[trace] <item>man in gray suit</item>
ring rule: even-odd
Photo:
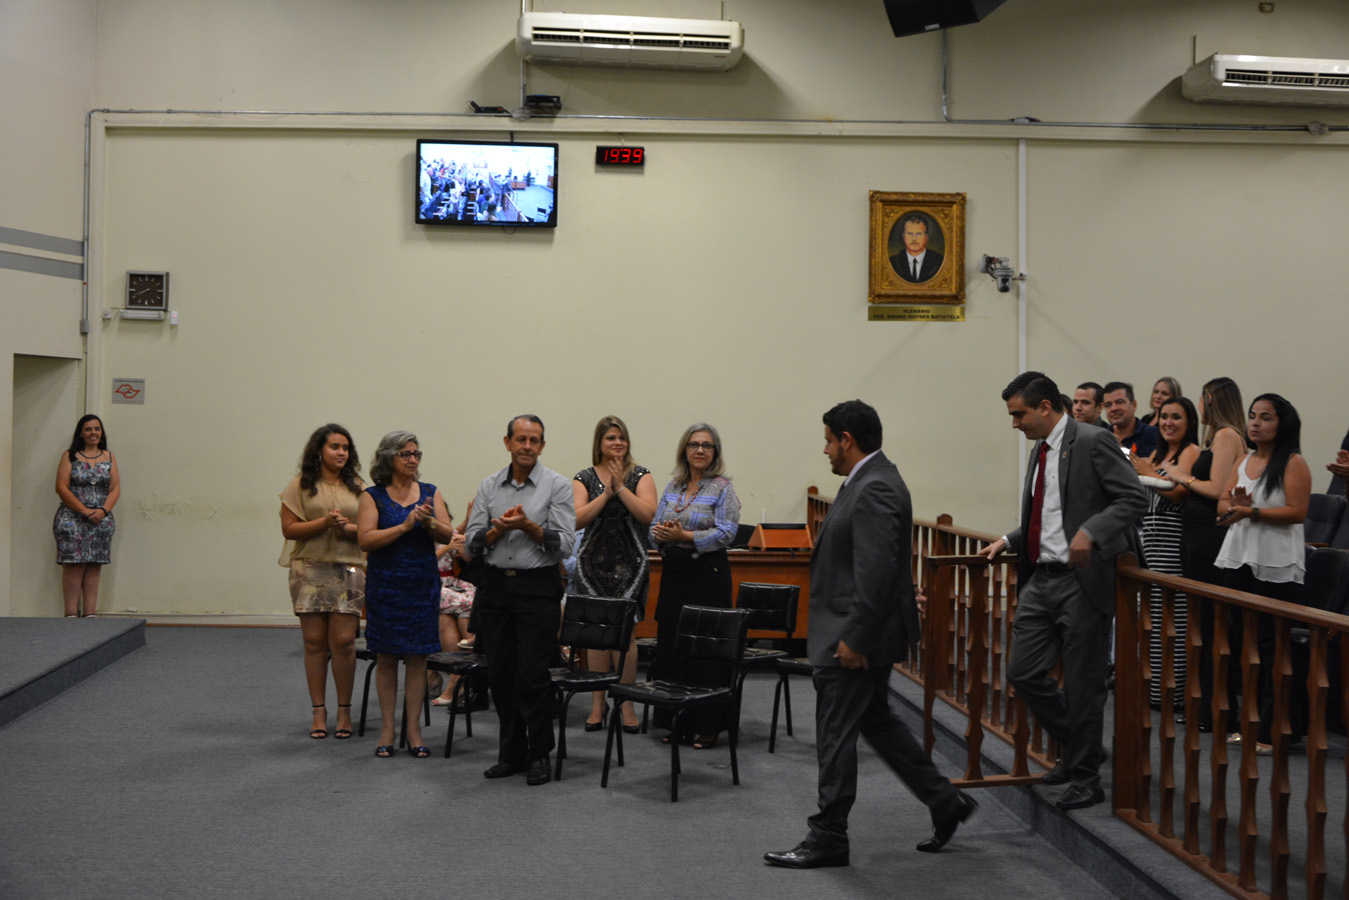
[[[1065,412],[1057,385],[1041,372],[1023,372],[1001,393],[1014,427],[1036,444],[1025,479],[1019,527],[980,552],[992,560],[1007,547],[1018,554],[1018,602],[1007,676],[1038,721],[1058,743],[1063,756],[1041,782],[1047,784],[1072,783],[1056,803],[1060,809],[1086,808],[1104,800],[1099,771],[1104,755],[1102,740],[1110,625],[1115,606],[1115,559],[1130,546],[1133,524],[1147,509],[1147,499],[1135,472],[1110,432],[1077,422]],[[1049,673],[1061,657],[1064,668],[1064,689]]]
[[[910,731],[888,707],[888,680],[893,666],[921,636],[910,559],[912,512],[909,492],[896,468],[881,451],[882,427],[875,409],[859,400],[840,403],[824,415],[825,449],[834,473],[847,477],[817,535],[811,562],[808,650],[817,697],[816,715],[819,776],[819,812],[809,818],[809,836],[792,850],[764,854],[768,864],[794,868],[849,865],[847,818],[857,792],[857,740],[860,733],[913,793],[930,809],[935,832],[916,849],[929,852],[940,850],[978,805],[943,777]]]

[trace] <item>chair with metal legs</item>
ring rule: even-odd
[[[450,759],[457,716],[460,711],[464,713],[467,738],[472,736],[471,714],[476,703],[476,697],[470,695],[471,682],[482,681],[488,669],[487,657],[475,649],[434,653],[427,656],[427,670],[460,676],[451,695],[444,756]]]
[[[375,670],[378,654],[368,649],[364,637],[358,637],[355,642],[355,655],[357,660],[366,660],[367,664],[363,681],[362,700],[357,735],[364,736],[365,732],[371,681]],[[424,695],[422,703],[425,725],[431,725],[429,696]],[[400,727],[399,748],[406,744],[406,721]]]
[[[800,587],[796,585],[748,582],[742,582],[738,588],[735,605],[737,609],[745,609],[751,612],[749,628],[751,632],[768,632],[786,648],[790,646],[796,622],[800,592]],[[747,646],[739,675],[742,692],[744,679],[753,672],[777,672],[777,661],[788,657],[788,650]],[[775,708],[778,690],[786,691],[785,682],[780,677],[775,692]],[[790,694],[786,698],[789,723],[790,719]],[[770,753],[772,741],[770,737]]]
[[[601,785],[607,788],[614,743],[617,738],[619,767],[624,765],[620,705],[627,701],[672,712],[672,734],[680,734],[681,718],[686,711],[722,707],[727,710],[729,745],[733,784],[739,785],[737,746],[739,726],[740,670],[751,613],[747,610],[688,606],[681,610],[675,637],[675,662],[711,663],[721,674],[716,685],[689,684],[668,680],[659,680],[629,684],[611,684],[608,689],[611,705]],[[671,801],[677,801],[680,769],[679,740],[671,740]]]
[[[576,694],[604,690],[620,681],[636,622],[638,600],[567,594],[559,641],[562,645],[570,648],[568,667],[549,669],[552,683],[559,702],[557,748],[554,778],[560,780],[563,760],[567,755],[566,727],[569,704]],[[580,665],[581,655],[587,650],[616,652],[620,655],[616,667],[610,672],[587,671]]]
[[[793,736],[793,730],[789,684],[790,676],[804,676],[809,677],[813,675],[813,667],[807,658],[785,657],[773,661],[778,677],[778,682],[775,687],[768,750],[769,754],[775,752],[776,735],[779,713],[780,701],[784,702],[786,731],[788,736]]]

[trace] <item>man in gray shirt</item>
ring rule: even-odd
[[[474,557],[486,556],[485,574],[475,596],[476,639],[488,658],[491,690],[500,724],[498,762],[483,773],[490,779],[526,772],[529,785],[542,785],[551,780],[550,753],[555,743],[552,731],[552,693],[548,668],[556,653],[563,585],[559,563],[569,555],[575,543],[575,514],[571,481],[536,462],[545,445],[543,422],[535,415],[519,415],[509,422],[504,440],[512,464],[480,482],[467,528],[467,548]]]

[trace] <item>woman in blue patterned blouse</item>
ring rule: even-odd
[[[725,476],[721,440],[714,426],[697,422],[685,431],[679,442],[673,476],[660,496],[650,529],[651,540],[663,556],[661,583],[655,614],[658,629],[656,657],[653,663],[656,678],[674,678],[693,683],[715,683],[716,672],[701,666],[686,666],[681,672],[674,669],[674,639],[681,609],[687,604],[728,608],[732,607],[732,579],[726,551],[736,536],[741,506],[729,478]],[[681,735],[670,735],[666,739],[692,740],[695,750],[715,747],[719,733],[727,728],[723,710],[689,712],[681,717]],[[669,715],[657,711],[656,726],[671,727]]]

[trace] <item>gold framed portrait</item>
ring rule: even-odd
[[[960,304],[965,302],[965,193],[924,193],[871,191],[870,196],[870,247],[869,302],[875,304],[898,303],[941,303]]]

